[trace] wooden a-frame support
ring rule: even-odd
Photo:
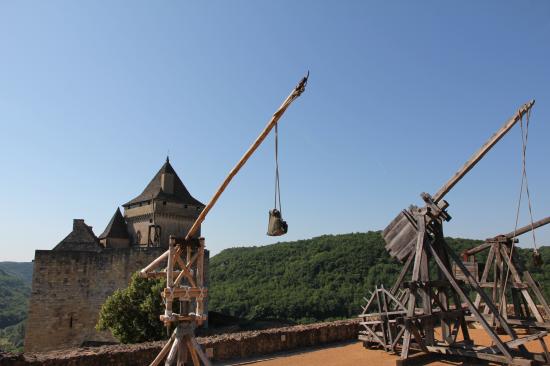
[[[193,365],[199,366],[201,362],[206,366],[211,366],[210,361],[197,342],[194,336],[195,327],[200,325],[208,318],[204,311],[204,304],[208,291],[205,285],[204,270],[205,243],[204,238],[194,239],[177,238],[170,235],[166,269],[162,272],[148,272],[143,275],[149,278],[157,278],[161,276],[166,276],[167,286],[161,294],[165,303],[165,313],[160,315],[160,319],[168,329],[175,328],[169,340],[150,365],[156,366],[166,357],[165,364],[183,366],[190,356]],[[175,308],[179,305],[179,309]]]
[[[513,232],[488,239],[482,245],[466,250],[462,254],[463,260],[467,260],[480,253],[489,250],[480,281],[480,286],[491,291],[491,299],[508,323],[519,328],[533,328],[550,329],[550,323],[548,319],[550,315],[550,308],[540,288],[531,275],[520,263],[517,253],[513,248],[517,241],[516,237],[550,223],[550,216],[520,228]],[[474,302],[476,306],[483,307],[483,314],[493,325],[498,327],[499,323],[490,312],[489,308],[485,306],[479,293]],[[513,314],[508,311],[508,301],[512,298]],[[540,311],[539,306],[543,309],[547,319],[543,317]],[[488,278],[492,275],[492,281]]]

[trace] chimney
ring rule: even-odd
[[[84,219],[73,219],[73,230],[76,230],[78,226],[80,226],[84,225]]]

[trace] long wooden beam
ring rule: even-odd
[[[545,218],[544,218],[535,222],[532,223],[534,224],[529,224],[522,227],[505,235],[506,237],[510,239],[519,236],[550,223],[550,216]]]
[[[246,162],[264,140],[272,129],[277,123],[291,103],[296,99],[304,92],[307,82],[310,73],[308,72],[285,100],[272,117],[258,137],[233,168],[212,197],[209,202],[201,212],[188,232],[186,236],[186,240],[192,238],[195,234],[208,213],[215,204],[232,179],[239,171]]]
[[[433,200],[437,203],[474,167],[484,156],[527,112],[531,109],[536,100],[532,100],[525,104],[517,111],[515,115],[508,120],[467,162],[456,172],[452,178],[447,181],[433,197]]]

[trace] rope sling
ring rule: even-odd
[[[520,119],[520,123],[522,146],[522,175],[518,200],[516,211],[515,226],[513,233],[511,249],[510,248],[509,260],[511,261],[513,256],[515,247],[517,230],[518,228],[521,204],[524,190],[526,194],[528,203],[528,209],[530,218],[531,230],[533,244],[532,265],[539,268],[543,263],[542,258],[538,250],[536,240],[531,201],[526,168],[526,153],[528,138],[530,115],[530,109],[526,114],[525,128],[524,129],[523,118]],[[506,275],[504,283],[504,288],[506,288],[510,272],[509,267],[506,272]],[[501,307],[505,302],[505,291],[502,291],[500,301]]]
[[[267,234],[269,236],[280,236],[286,234],[288,230],[288,226],[286,222],[282,217],[282,210],[281,201],[279,173],[278,150],[278,126],[276,123],[275,128],[275,181],[274,204],[274,208],[269,211],[269,218]]]

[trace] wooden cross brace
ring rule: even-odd
[[[208,290],[205,285],[204,270],[205,243],[204,238],[192,239],[178,238],[170,235],[168,250],[150,265],[141,271],[141,275],[148,278],[155,278],[166,277],[166,285],[161,294],[165,304],[165,313],[160,315],[160,319],[168,329],[175,327],[171,337],[159,354],[150,365],[157,366],[166,357],[166,365],[183,365],[190,356],[194,366],[211,364],[194,337],[194,329],[207,321],[207,315],[204,311],[204,303],[208,294]],[[179,302],[180,308],[178,313],[174,308],[174,302]],[[153,271],[162,265],[166,263],[164,271]]]

